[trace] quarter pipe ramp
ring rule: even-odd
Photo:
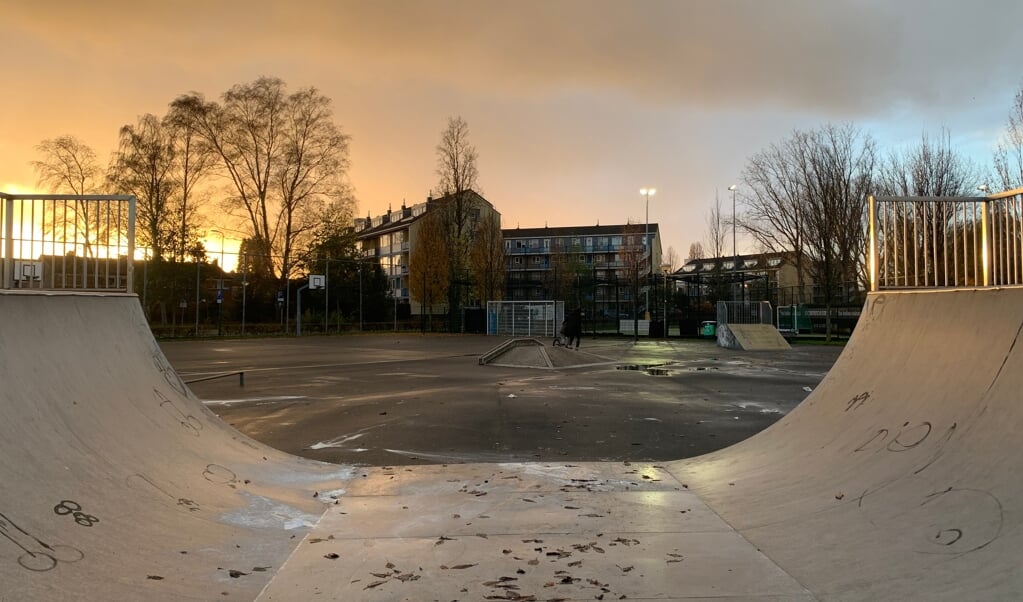
[[[741,444],[704,457],[658,466],[636,464],[427,466],[354,470],[292,458],[241,436],[206,410],[175,375],[155,344],[133,296],[0,293],[0,384],[0,600],[175,600],[436,599],[594,599],[863,600],[1017,599],[1022,597],[1020,456],[1017,444],[1023,421],[1018,392],[1023,390],[1023,289],[872,294],[846,351],[817,390],[780,422]]]

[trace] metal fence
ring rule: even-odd
[[[871,289],[999,286],[1023,284],[1023,188],[982,197],[869,197],[869,264]]]
[[[754,302],[730,301],[717,301],[717,320],[719,324],[774,324],[774,319],[771,303],[766,301]]]
[[[2,277],[0,283],[1,289],[70,289],[95,291],[132,292],[136,204],[135,197],[120,195],[61,195],[0,193],[0,257],[2,261]]]
[[[559,331],[565,316],[564,301],[488,301],[487,306],[487,334],[507,336],[553,336]]]

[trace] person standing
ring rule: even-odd
[[[568,340],[567,347],[571,348],[574,339],[575,349],[579,349],[582,327],[582,319],[581,308],[574,308],[565,319],[565,330]]]

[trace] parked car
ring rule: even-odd
[[[717,324],[716,321],[705,321],[700,324],[698,331],[698,336],[702,338],[712,338],[716,337],[716,328]]]

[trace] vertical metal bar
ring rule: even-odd
[[[55,278],[57,255],[55,220],[56,216],[56,201],[50,201],[48,205],[50,209],[49,215],[51,232],[50,233],[51,241],[50,239],[51,247],[49,273],[50,277],[49,284],[49,288],[55,288]],[[44,210],[44,233],[46,226],[46,219]]]
[[[912,205],[906,203],[900,203],[903,214],[902,237],[903,248],[902,246],[903,264],[902,268],[903,278],[903,286],[908,287],[910,274],[909,273],[908,238],[908,233],[910,225],[909,213]]]
[[[997,224],[997,234],[996,243],[999,255],[998,268],[998,276],[996,284],[1004,286],[1007,282],[1007,261],[1008,257],[1006,224],[1003,206],[1000,201],[995,201],[992,206],[993,215]]]
[[[967,250],[968,246],[968,230],[967,207],[971,204],[967,203],[962,203],[961,212],[961,222],[962,226],[961,235],[961,241],[962,277],[957,279],[957,283],[961,285],[966,285],[968,279],[967,260],[968,254]],[[957,260],[957,269],[960,266]]]
[[[914,281],[914,286],[919,286],[919,248],[920,244],[919,229],[919,217],[918,213],[919,203],[915,202],[913,205],[913,213],[914,217],[913,222],[913,235]]]
[[[949,269],[948,246],[948,233],[949,229],[948,216],[948,202],[942,202],[942,220],[941,237],[942,235],[941,254],[941,261],[943,269],[943,286],[949,286]],[[954,237],[954,228],[953,230],[953,239]]]
[[[990,203],[986,199],[981,201],[981,253],[982,285],[986,287],[990,285],[990,255],[988,238],[989,238],[988,230],[989,212]]]
[[[1012,284],[1017,285],[1023,283],[1023,278],[1020,273],[1020,221],[1019,202],[1020,198],[1018,194],[1009,201],[1012,205],[1013,229],[1013,280]]]
[[[1010,244],[1007,246],[1010,250],[1010,260],[1009,265],[1010,275],[1008,284],[1020,284],[1017,275],[1019,251],[1018,246],[1018,223],[1016,219],[1015,206],[1015,197],[1003,199],[1005,205],[1007,222],[1010,238]]]
[[[128,260],[126,270],[126,285],[129,293],[134,292],[134,260],[136,237],[137,198],[132,195],[128,202],[128,221],[127,225],[128,249]]]
[[[876,201],[874,195],[869,195],[868,200],[869,230],[869,267],[870,291],[878,291],[878,281],[877,258],[878,254],[877,247],[876,208]]]
[[[958,235],[959,219],[959,202],[953,203],[951,236],[953,245],[953,256],[952,260],[953,272],[953,286],[959,286],[958,265],[958,243],[959,239]]]
[[[12,197],[6,197],[4,204],[4,250],[3,279],[2,288],[7,289],[13,288],[13,255],[14,251],[13,236],[13,222],[14,200]]]
[[[100,231],[99,212],[99,204],[95,201],[87,201],[88,210],[87,211],[88,215],[92,217],[92,223],[89,228],[90,234],[90,246],[92,250],[91,259],[91,276],[92,282],[91,287],[93,290],[100,288],[99,277],[101,267],[99,256],[99,235]]]
[[[990,284],[996,286],[1001,284],[1002,251],[1003,251],[1000,241],[1000,228],[1001,224],[999,219],[997,202],[993,203],[989,201],[987,206],[989,211],[989,236],[991,259]]]
[[[1007,242],[1007,253],[1008,257],[1007,270],[1007,284],[1015,284],[1018,282],[1016,276],[1016,260],[1017,256],[1016,243],[1016,225],[1014,215],[1014,199],[1008,198],[1002,199],[1006,216]]]
[[[930,244],[931,231],[933,223],[932,214],[933,205],[929,203],[921,205],[922,214],[922,221],[921,225],[922,235],[922,249],[918,249],[922,254],[924,264],[923,279],[923,283],[924,287],[930,286],[931,282],[930,249]]]
[[[879,248],[882,255],[881,269],[883,274],[882,281],[885,287],[890,286],[892,274],[897,274],[894,270],[897,268],[898,260],[896,251],[897,247],[897,236],[895,236],[895,222],[891,203],[883,203],[878,207],[882,213],[882,220],[883,230]]]
[[[981,224],[978,221],[978,213],[983,206],[979,203],[974,203],[971,209],[971,226],[973,259],[972,268],[973,286],[978,286],[981,282],[981,271],[980,269],[982,252],[978,240],[978,232]]]

